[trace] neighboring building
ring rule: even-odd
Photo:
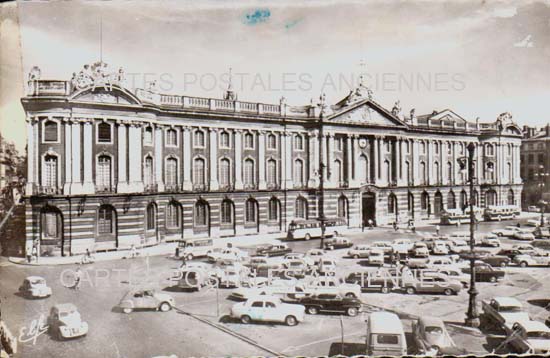
[[[16,149],[14,144],[6,141],[0,133],[0,193],[11,183],[16,183],[19,179],[17,175],[17,167],[21,158],[19,158],[18,153]]]
[[[523,131],[523,139],[521,149],[521,173],[524,184],[524,191],[522,197],[522,204],[523,208],[533,205],[539,206],[539,201],[543,198],[550,201],[550,124],[540,129],[533,127],[524,126]]]
[[[343,218],[350,227],[359,227],[370,218],[379,224],[438,216],[444,209],[465,207],[468,197],[468,186],[456,160],[465,155],[468,142],[476,143],[476,172],[480,180],[475,186],[475,202],[480,205],[518,204],[521,196],[520,159],[521,130],[512,122],[510,114],[503,114],[493,123],[471,123],[449,110],[405,118],[397,105],[390,112],[373,100],[371,91],[362,84],[339,102],[331,106],[318,105],[288,106],[283,97],[278,105],[238,101],[230,89],[223,100],[160,94],[153,87],[133,93],[124,88],[123,71],[106,75],[104,63],[86,67],[70,81],[40,80],[38,68],[30,77],[28,95],[21,99],[28,121],[28,180],[26,194],[27,248],[39,244],[41,254],[80,254],[87,248],[100,250],[126,248],[132,245],[153,245],[161,241],[204,236],[216,237],[262,233],[285,232],[291,220],[316,218],[319,158],[320,149],[325,157],[325,216]],[[322,107],[324,138],[319,146],[319,118]]]

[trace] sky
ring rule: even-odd
[[[348,94],[362,75],[364,83],[373,90],[375,100],[390,110],[398,99],[406,115],[414,107],[418,115],[449,108],[469,120],[494,121],[499,114],[509,110],[517,123],[542,126],[550,122],[550,116],[544,105],[550,97],[550,1],[302,1],[298,0],[260,1],[135,1],[21,2],[2,5],[0,20],[1,51],[0,88],[0,132],[23,150],[25,143],[25,122],[20,100],[24,93],[24,81],[31,66],[40,66],[43,78],[68,80],[86,64],[102,59],[114,70],[123,67],[129,88],[142,88],[155,79],[162,93],[206,97],[221,98],[226,88],[231,68],[233,86],[239,100],[277,104],[283,95],[291,105],[304,105],[316,101],[323,92],[330,103],[335,103]]]

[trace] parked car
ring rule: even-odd
[[[23,296],[31,298],[45,298],[51,296],[52,292],[51,288],[47,286],[46,281],[43,277],[37,276],[30,276],[25,278],[22,284],[19,288],[19,291]]]
[[[209,268],[199,267],[183,267],[176,271],[172,279],[177,281],[176,286],[181,289],[195,289],[200,291],[203,287],[213,285],[216,279],[214,275],[213,269]]]
[[[326,239],[324,243],[324,248],[327,249],[331,250],[345,248],[349,248],[353,246],[353,243],[348,238],[340,237],[335,237],[327,239]]]
[[[461,282],[451,279],[449,276],[437,273],[426,273],[421,275],[414,280],[408,280],[403,283],[403,288],[408,294],[423,293],[443,293],[446,295],[458,294],[461,290],[463,286]]]
[[[505,276],[505,272],[503,270],[494,268],[491,265],[484,262],[479,262],[475,262],[475,278],[476,282],[486,282],[486,281],[494,283]],[[470,274],[471,271],[469,266],[465,268],[464,267],[463,272]]]
[[[535,218],[537,219],[531,219],[527,220],[526,224],[527,226],[538,227],[541,225],[541,221],[540,218]],[[545,216],[543,219],[543,225],[546,225],[548,222]]]
[[[371,249],[379,249],[383,251],[385,253],[383,254],[388,254],[393,251],[393,248],[391,244],[390,246],[390,243],[383,241],[376,241],[371,244]]]
[[[356,259],[359,258],[365,258],[369,256],[371,248],[370,245],[358,245],[348,250],[348,256]]]
[[[336,272],[336,266],[337,268],[336,262],[335,260],[327,258],[323,258],[319,261],[318,266],[318,272],[321,274],[331,274],[335,272]]]
[[[494,255],[491,251],[475,250],[477,256],[479,261],[484,262],[494,267],[506,267],[512,260],[508,256],[504,255]],[[460,255],[461,259],[468,259],[468,252]]]
[[[468,287],[470,283],[470,275],[468,275],[461,271],[460,269],[451,267],[439,267],[441,268],[436,268],[435,271],[448,276],[453,280],[457,280],[461,282],[464,288]]]
[[[297,303],[305,306],[306,312],[310,314],[315,314],[322,312],[344,313],[352,317],[357,316],[361,309],[361,302],[358,298],[352,297],[344,297],[339,294],[329,293],[307,296],[296,299],[288,302],[291,303]]]
[[[377,276],[375,272],[352,272],[347,275],[345,279],[345,283],[355,284],[359,285],[363,291],[378,291],[384,293],[388,293],[395,287],[400,286],[394,277],[389,277]]]
[[[256,255],[259,256],[265,256],[269,257],[276,256],[283,256],[293,251],[285,244],[275,244],[273,245],[269,245],[268,247],[262,248],[256,251]]]
[[[528,206],[528,212],[531,212],[540,213],[541,209],[541,208],[537,206],[531,205],[532,206]]]
[[[366,345],[366,355],[371,356],[405,356],[407,353],[407,343],[402,322],[395,313],[382,311],[370,313],[366,322],[367,326]]]
[[[447,244],[443,241],[438,241],[436,242],[435,242],[431,250],[434,255],[445,255],[449,254],[449,248]]]
[[[520,321],[513,324],[512,329],[508,337],[509,343],[518,353],[522,353],[540,355],[548,355],[550,352],[550,329],[542,322],[531,320],[526,321]]]
[[[396,253],[407,254],[412,250],[414,243],[409,239],[396,239],[392,242],[391,247],[392,247],[394,252]]]
[[[161,293],[157,292],[153,289],[132,289],[127,292],[120,301],[119,306],[124,313],[130,313],[137,309],[150,309],[157,310],[164,312],[171,310],[176,305],[173,297],[165,293]]]
[[[249,256],[247,252],[236,248],[225,248],[219,251],[214,251],[210,252],[207,256],[209,262],[214,262],[224,260],[241,261],[245,259]]]
[[[270,269],[278,269],[282,267],[282,263],[278,261],[275,261],[266,257],[256,256],[255,257],[251,257],[249,261],[246,265],[248,267],[252,270],[260,271],[264,271]]]
[[[283,262],[289,260],[302,260],[308,266],[313,266],[315,263],[313,258],[312,257],[302,253],[296,253],[292,252],[294,253],[289,253],[284,256]]]
[[[461,253],[470,250],[470,246],[466,240],[460,239],[452,239],[451,241],[450,250],[448,250],[452,253],[460,254]]]
[[[492,325],[505,330],[507,333],[511,333],[513,325],[517,322],[530,320],[528,313],[524,311],[523,306],[520,301],[512,297],[495,297],[488,301],[486,300],[482,301],[482,315],[481,317],[487,324]]]
[[[372,249],[367,259],[368,264],[371,265],[383,265],[384,263],[384,251],[379,249]]]
[[[428,248],[426,244],[421,242],[418,242],[414,244],[412,249],[411,252],[412,256],[417,257],[429,257],[429,252]]]
[[[305,257],[308,257],[312,259],[315,265],[320,261],[320,259],[324,257],[325,253],[323,250],[319,249],[311,249],[307,251]]]
[[[523,254],[519,251],[519,250],[511,248],[507,248],[509,249],[502,249],[497,252],[497,255],[504,256],[506,256],[513,260],[513,258],[517,255]]]
[[[512,237],[516,232],[519,228],[515,226],[504,226],[506,227],[495,229],[491,232],[499,237]]]
[[[291,260],[287,260],[283,262],[283,267],[287,276],[299,278],[304,277],[308,272],[308,267],[303,260],[299,259],[293,259]]]
[[[301,281],[296,284],[296,292],[292,298],[296,298],[304,296],[328,293],[338,294],[345,297],[360,297],[361,293],[361,287],[357,284],[346,283],[343,279],[332,276],[328,276],[326,277],[316,277],[310,280]]]
[[[452,354],[457,355],[461,353],[446,329],[444,322],[440,318],[427,316],[429,317],[422,317],[415,321],[412,322],[412,335],[417,349],[417,353],[421,355],[433,356],[440,355],[448,355]]]
[[[303,321],[305,314],[305,307],[301,305],[283,303],[279,298],[270,296],[259,296],[248,299],[246,302],[237,303],[230,309],[230,315],[232,318],[239,319],[243,324],[247,324],[253,321],[258,321],[279,322],[287,324],[289,326],[294,326]]]
[[[268,281],[266,285],[259,286],[253,287],[241,287],[234,289],[228,297],[235,300],[246,300],[253,297],[265,295],[269,296],[284,297],[295,294],[296,290],[297,280],[293,278],[289,279],[277,279],[279,278]]]
[[[47,320],[48,328],[52,336],[61,339],[65,339],[74,338],[86,335],[88,332],[88,323],[82,320],[81,316],[76,307],[76,306],[70,303],[65,303],[63,304],[58,304],[52,307]]]
[[[525,229],[518,229],[514,234],[512,237],[513,239],[525,241],[531,241],[535,240],[535,236],[533,235],[532,231]]]
[[[537,252],[540,250],[535,249],[535,247],[533,245],[529,244],[518,244],[520,245],[516,245],[512,246],[512,249],[518,250],[521,254],[532,254]]]
[[[539,225],[533,232],[533,234],[537,240],[538,239],[549,240],[550,238],[550,227],[545,228],[541,228]]]
[[[550,252],[537,252],[529,255],[525,254],[515,256],[513,261],[521,267],[534,266],[546,266],[550,267]]]
[[[480,243],[481,246],[496,247],[500,247],[501,245],[501,243],[497,235],[488,234],[490,235],[486,235],[481,238]]]

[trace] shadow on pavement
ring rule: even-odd
[[[362,355],[366,354],[366,344],[358,343],[346,343],[339,342],[335,343],[332,343],[330,347],[328,355],[329,357],[341,355],[348,356]]]

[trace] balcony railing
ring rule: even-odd
[[[266,188],[269,190],[275,190],[280,188],[278,187],[280,187],[278,183],[267,183]]]
[[[339,181],[338,185],[339,185],[340,188],[348,188],[349,186],[349,182],[347,181]]]
[[[233,191],[234,189],[234,185],[231,183],[224,183],[219,185],[220,190],[225,191]]]
[[[95,188],[95,192],[98,193],[110,193],[114,192],[114,187],[109,185],[96,185]]]
[[[245,183],[244,185],[244,189],[247,190],[253,190],[257,189],[257,184],[253,183]]]
[[[198,184],[193,184],[193,191],[202,192],[206,191],[208,190],[208,186],[206,184],[202,183]]]
[[[144,191],[147,192],[158,192],[158,184],[147,184],[146,186],[145,184]]]
[[[54,186],[39,186],[38,189],[39,194],[43,194],[52,195],[62,194],[62,188]]]
[[[181,185],[179,184],[166,184],[165,187],[165,191],[168,192],[177,192],[181,191]]]

